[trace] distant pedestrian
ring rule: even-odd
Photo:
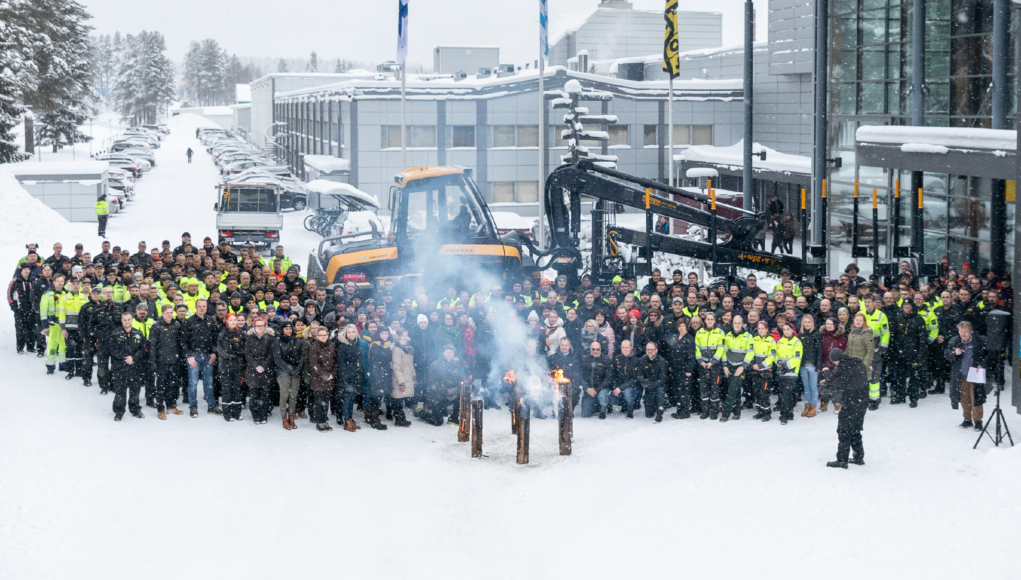
[[[655,233],[666,235],[670,235],[670,223],[668,219],[664,216],[660,216],[657,221],[655,228]]]
[[[192,161],[193,151],[189,146],[186,153],[189,165]]]
[[[95,210],[98,220],[98,236],[102,238],[106,236],[106,229],[109,212],[109,206],[106,200],[106,194],[101,194],[95,205]]]

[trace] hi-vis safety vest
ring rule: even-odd
[[[888,320],[886,316],[880,309],[876,308],[871,314],[863,310],[866,321],[872,330],[877,347],[883,350],[889,348],[890,334]]]
[[[767,369],[772,366],[775,358],[775,353],[776,343],[768,333],[766,336],[755,335],[752,342],[753,358],[753,364],[759,365],[760,369]]]
[[[704,328],[700,328],[696,334],[695,338],[696,352],[696,358],[703,362],[712,362],[714,363],[722,361],[724,357],[724,348],[725,336],[721,329],[715,328],[708,330]]]
[[[752,349],[753,338],[749,332],[745,331],[736,335],[732,331],[727,333],[725,340],[725,344],[727,363],[731,366],[750,366],[754,358],[754,353]]]
[[[787,366],[787,370],[781,376],[797,376],[799,372],[803,350],[802,342],[796,337],[782,337],[776,344],[775,352],[777,362],[785,362]]]
[[[109,207],[107,202],[103,200],[98,200],[95,205],[95,213],[100,216],[104,216],[109,214]]]

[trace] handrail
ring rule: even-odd
[[[366,235],[363,231],[358,233],[348,234],[333,237],[325,238],[320,242],[316,257],[321,260],[323,256],[323,246],[328,242],[350,238],[359,237]],[[378,239],[383,237],[379,232],[375,222],[370,221],[369,224],[372,230],[371,235],[373,239]]]

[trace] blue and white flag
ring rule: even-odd
[[[549,51],[548,40],[548,21],[547,0],[539,0],[540,8],[539,22],[540,26],[540,55],[544,60],[548,60]]]
[[[398,44],[397,45],[397,62],[402,65],[405,63],[407,57],[408,43],[408,22],[409,0],[398,0],[399,4]]]

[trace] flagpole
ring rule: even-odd
[[[545,221],[545,195],[546,165],[547,161],[545,153],[545,115],[544,80],[545,60],[548,53],[548,39],[547,35],[548,19],[546,8],[546,0],[539,0],[540,8],[540,42],[538,91],[539,95],[539,113],[538,150],[539,166],[538,203],[539,207],[538,236],[538,247],[542,250],[546,250]]]
[[[671,185],[675,185],[674,180],[674,165],[673,142],[674,133],[673,128],[674,125],[673,120],[673,76],[671,75],[669,79],[668,100],[668,116],[669,134],[668,132],[669,144],[669,172],[668,183]]]
[[[401,133],[402,163],[401,172],[408,168],[407,162],[406,151],[407,132],[406,125],[406,64],[400,65],[401,85]]]

